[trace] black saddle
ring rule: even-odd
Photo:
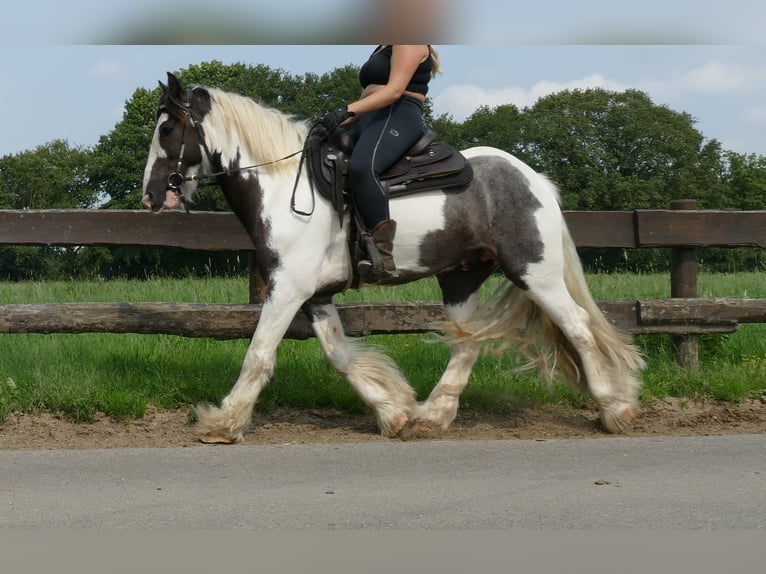
[[[403,157],[381,176],[381,182],[389,198],[411,194],[423,191],[466,185],[473,179],[473,170],[462,154],[451,145],[436,141],[436,134],[428,130]],[[342,223],[345,205],[349,202],[349,195],[346,183],[346,175],[349,161],[353,151],[354,141],[347,130],[337,129],[326,137],[321,143],[310,148],[307,164],[312,182],[319,194],[332,202]]]

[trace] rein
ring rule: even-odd
[[[314,124],[309,130],[304,145],[301,149],[277,159],[234,169],[226,169],[215,172],[199,175],[184,176],[181,171],[185,149],[185,139],[187,123],[184,119],[188,119],[196,131],[209,161],[213,162],[212,155],[206,143],[204,132],[201,122],[196,119],[192,113],[191,104],[193,93],[193,88],[187,88],[187,103],[179,102],[174,99],[170,100],[181,109],[184,118],[181,118],[183,126],[180,152],[175,171],[168,175],[168,189],[177,195],[187,213],[191,213],[188,207],[187,201],[180,188],[186,182],[197,181],[201,182],[221,176],[254,170],[258,168],[273,165],[292,158],[300,154],[300,160],[292,193],[290,207],[294,213],[304,216],[312,216],[316,205],[315,191],[313,182],[309,181],[311,192],[312,206],[309,212],[298,210],[295,206],[295,198],[306,156],[310,149],[326,138],[327,134],[310,142],[312,133],[318,124]],[[157,116],[164,110],[171,113],[163,101],[157,109]]]

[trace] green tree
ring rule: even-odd
[[[81,148],[73,148],[64,140],[55,140],[31,150],[0,158],[0,204],[3,208],[16,209],[83,208],[94,207],[97,195],[91,184],[89,177],[89,152]]]
[[[435,118],[428,118],[426,124],[427,128],[435,131],[439,140],[450,144],[460,149],[468,147],[465,143],[462,133],[462,124],[455,122],[451,115],[447,114],[443,114]]]
[[[715,196],[700,204],[700,208],[750,210],[766,210],[766,157],[753,154],[742,154],[729,151],[721,152],[719,146],[717,158],[719,170]],[[762,271],[766,266],[766,259],[763,248],[707,248],[700,251],[700,260],[706,268],[730,272],[746,270],[755,270]]]
[[[695,121],[689,114],[673,111],[666,106],[654,104],[646,93],[635,90],[612,92],[600,89],[563,91],[543,98],[521,114],[521,156],[536,169],[548,175],[560,186],[564,208],[572,210],[622,210],[667,208],[673,198],[697,198],[703,207],[715,207],[725,193],[720,180],[720,145],[715,140],[708,142],[694,126]],[[617,252],[619,250],[581,250],[585,263],[603,269],[628,269],[667,268],[667,253],[659,250]]]
[[[480,106],[463,122],[461,130],[464,147],[474,146],[478,145],[495,147],[506,151],[523,159],[524,154],[522,133],[523,125],[521,118],[522,114],[516,106],[511,104],[507,104],[490,108],[486,106]]]
[[[140,207],[142,181],[144,169],[155,126],[155,116],[160,94],[159,87],[153,90],[138,88],[126,102],[123,117],[109,133],[100,137],[98,143],[93,150],[90,169],[90,176],[105,203],[105,208],[135,209]]]
[[[31,150],[0,158],[0,208],[15,209],[88,208],[95,206],[97,194],[91,185],[88,174],[89,153],[86,149],[70,147],[65,140],[55,140]],[[77,255],[77,248],[11,246],[0,248],[0,278],[13,280],[59,276],[67,271]]]
[[[560,185],[565,206],[569,209],[604,209],[627,210],[641,208],[665,208],[673,198],[695,198],[707,192],[698,188],[699,183],[713,180],[702,173],[710,169],[703,160],[704,138],[694,127],[694,120],[689,114],[672,111],[668,107],[654,104],[646,94],[632,89],[619,93],[596,89],[559,92],[541,99],[524,113],[524,146],[535,168],[548,174]]]
[[[722,176],[726,185],[730,191],[727,203],[721,207],[733,208],[745,210],[761,210],[766,209],[766,157],[753,154],[740,154],[729,151],[724,154],[724,170]]]

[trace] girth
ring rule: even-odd
[[[458,150],[448,144],[436,141],[436,134],[432,131],[427,131],[408,152],[380,177],[383,186],[388,197],[397,197],[423,191],[466,185],[473,179],[473,171],[470,164]],[[341,128],[333,132],[318,146],[313,147],[308,158],[309,171],[312,182],[319,194],[331,201],[341,221],[347,200],[346,175],[349,161],[353,150],[353,141],[350,134]]]

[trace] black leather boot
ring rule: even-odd
[[[378,223],[370,232],[371,241],[367,241],[367,250],[374,249],[378,252],[374,254],[370,253],[370,261],[360,261],[359,268],[360,273],[366,282],[373,283],[395,278],[399,276],[392,254],[394,237],[396,232],[396,221],[387,219]]]

